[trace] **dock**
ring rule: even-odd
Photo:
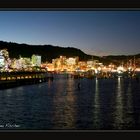
[[[0,90],[3,89],[10,88],[23,85],[37,84],[39,83],[46,82],[53,77],[49,77],[47,73],[48,72],[1,72],[0,75]]]

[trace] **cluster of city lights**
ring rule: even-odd
[[[7,72],[16,71],[33,71],[34,69],[37,70],[41,70],[39,69],[41,65],[41,56],[37,55],[34,55],[34,54],[30,57],[32,58],[22,57],[20,55],[19,59],[13,58],[14,59],[9,58],[9,52],[5,49],[1,50],[0,51],[0,71],[2,72],[9,71]]]
[[[43,70],[51,72],[85,72],[92,71],[96,74],[103,72],[105,73],[109,72],[114,73],[112,72],[116,72],[120,74],[127,71],[131,72],[132,71],[140,71],[140,67],[136,67],[136,65],[129,64],[128,66],[122,66],[124,65],[117,66],[111,63],[112,64],[108,65],[107,66],[97,60],[79,61],[79,57],[75,56],[76,57],[71,57],[67,58],[66,56],[60,56],[59,58],[53,59],[52,58],[52,63],[47,63],[49,62],[43,63],[41,61],[41,56],[39,55],[32,55],[31,58],[19,57],[19,59],[10,59],[9,56],[9,52],[5,49],[1,50],[0,51],[0,70],[3,71],[22,71],[20,70],[28,71],[39,70]]]
[[[48,71],[65,72],[85,72],[92,71],[96,74],[104,72],[105,73],[111,72],[112,73],[116,72],[120,74],[126,72],[126,71],[130,72],[135,71],[140,71],[140,68],[133,64],[133,65],[131,64],[123,66],[124,65],[117,66],[113,64],[107,65],[107,66],[102,63],[97,60],[95,60],[81,61],[80,62],[78,57],[74,57],[66,58],[66,56],[59,56],[61,57],[52,60],[52,63],[45,63],[41,65],[45,67],[46,67]]]

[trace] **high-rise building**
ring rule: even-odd
[[[5,65],[5,61],[4,56],[0,55],[0,68],[3,68]]]
[[[2,49],[4,50],[0,50],[0,68],[6,68],[4,67],[8,66],[9,52],[8,53],[7,49]]]
[[[41,65],[41,56],[37,55],[32,55],[32,65],[35,66],[36,66],[40,67]]]

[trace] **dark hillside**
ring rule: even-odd
[[[6,48],[8,50],[10,58],[19,58],[19,54],[20,55],[23,57],[31,57],[33,53],[34,54],[37,54],[42,56],[42,60],[43,62],[48,61],[50,62],[51,60],[60,56],[61,55],[63,55],[69,57],[75,56],[79,56],[80,60],[87,60],[91,58],[91,56],[86,54],[79,49],[71,47],[67,47],[67,48],[57,46],[47,45],[33,45],[21,44],[10,42],[8,42],[0,41],[0,49],[2,49]]]
[[[10,42],[8,42],[0,41],[0,49],[4,49],[5,48],[8,50],[10,58],[19,58],[20,54],[23,57],[31,57],[33,53],[34,54],[37,54],[42,56],[42,62],[47,62],[45,61],[51,62],[51,60],[57,58],[61,55],[63,55],[67,57],[70,57],[79,56],[79,60],[84,61],[93,59],[94,60],[98,60],[104,64],[107,65],[111,63],[118,65],[123,61],[124,63],[131,59],[133,59],[135,55],[136,60],[138,58],[140,58],[140,54],[134,55],[127,55],[129,56],[121,55],[111,55],[102,57],[89,55],[85,54],[84,52],[79,49],[71,47],[64,47],[49,45],[35,45],[21,44]]]

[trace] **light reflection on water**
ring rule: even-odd
[[[125,117],[125,121],[126,123],[130,128],[133,127],[133,126],[135,122],[135,120],[134,120],[132,115],[134,111],[133,108],[133,98],[132,94],[133,94],[131,90],[131,85],[132,87],[131,82],[129,79],[128,84],[127,93],[126,91],[127,95],[126,93],[127,98],[126,101],[126,105],[125,110],[126,108],[127,116]]]
[[[75,114],[75,102],[76,98],[74,94],[74,88],[73,90],[74,85],[74,81],[72,79],[68,79],[68,81],[64,83],[63,84],[63,79],[61,80],[60,78],[59,83],[60,84],[57,88],[57,93],[59,93],[54,96],[53,101],[54,109],[54,113],[53,117],[54,127],[52,128],[57,129],[74,129],[75,127],[75,116],[74,118]]]
[[[101,116],[100,112],[101,114],[100,109],[100,101],[99,96],[100,98],[99,93],[99,83],[97,82],[99,82],[97,78],[95,80],[95,90],[94,99],[94,103],[93,108],[94,106],[93,111],[93,125],[94,129],[100,129],[101,120],[100,119],[100,114]]]
[[[115,119],[114,117],[115,121],[114,123],[115,127],[115,128],[120,129],[122,129],[124,120],[123,119],[123,95],[121,94],[124,94],[122,89],[123,87],[123,81],[121,80],[124,80],[119,77],[118,78],[118,82],[116,90],[116,109],[114,113],[115,115]]]
[[[140,88],[139,83],[137,83],[135,79],[124,79],[120,78],[116,79],[78,79],[68,78],[63,75],[55,77],[53,81],[47,81],[49,82],[33,85],[28,85],[4,90],[0,90],[0,117],[1,123],[6,123],[13,122],[20,125],[22,129],[95,129],[131,129],[140,128],[140,124],[138,120],[140,108],[140,98],[139,94],[140,92]],[[78,89],[78,82],[80,82],[80,89]]]

